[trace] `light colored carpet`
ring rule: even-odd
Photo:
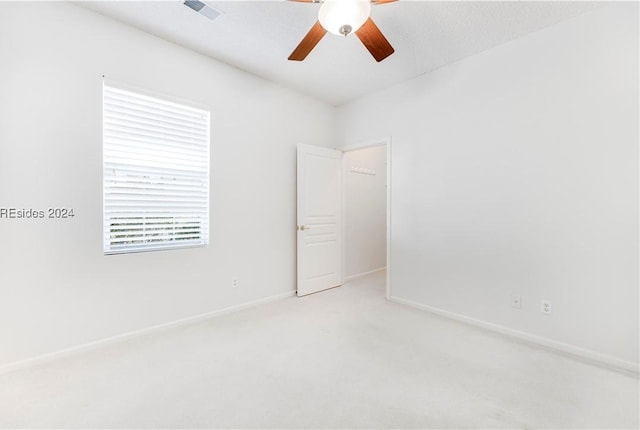
[[[42,365],[0,376],[0,427],[95,428],[193,428],[197,427],[252,428],[384,428],[469,427],[638,428],[638,379],[520,343],[488,332],[384,300],[384,274],[380,273],[354,281],[342,287],[303,298],[291,298],[188,326],[150,335]]]

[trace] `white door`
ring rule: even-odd
[[[342,152],[321,147],[299,144],[297,151],[297,296],[309,294],[342,285],[342,251]]]

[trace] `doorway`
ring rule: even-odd
[[[391,175],[390,150],[390,138],[386,137],[343,148],[343,181],[344,187],[343,196],[344,200],[343,259],[345,282],[370,274],[386,270],[386,298],[390,298],[390,240],[391,236],[390,225],[390,210],[391,196],[390,179]]]
[[[302,296],[339,286],[350,280],[387,269],[384,283],[386,299],[391,297],[391,137],[384,138],[349,146],[338,150],[298,143],[297,157],[297,295]]]

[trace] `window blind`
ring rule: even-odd
[[[129,91],[105,83],[103,89],[103,146],[104,254],[112,254],[208,245],[209,195],[209,151],[210,115],[207,111]]]

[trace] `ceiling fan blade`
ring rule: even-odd
[[[287,59],[294,61],[303,61],[327,32],[321,25],[318,21],[310,30],[291,54]]]
[[[397,0],[370,0],[370,1],[372,5],[377,5],[394,2],[399,1]],[[311,3],[321,3],[325,0],[287,0],[290,1],[296,2]]]
[[[377,62],[380,62],[395,52],[394,49],[370,17],[369,17],[365,24],[356,31],[357,36],[373,56]]]

